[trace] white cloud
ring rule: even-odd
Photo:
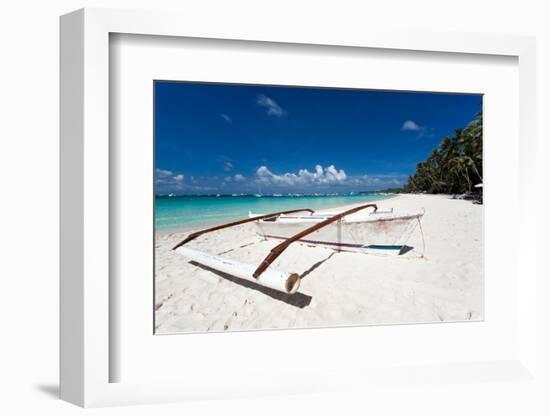
[[[244,175],[240,174],[236,174],[233,176],[227,176],[222,179],[226,182],[230,182],[233,181],[238,182],[242,182],[246,180],[246,178]]]
[[[165,170],[157,168],[156,171],[157,177],[169,177],[173,175],[173,172],[169,170]]]
[[[401,131],[417,132],[417,138],[430,138],[435,136],[436,128],[426,126],[422,126],[418,124],[412,120],[406,120],[401,127]]]
[[[223,167],[224,171],[228,172],[232,170],[233,166],[233,163],[228,161],[224,161],[226,162],[223,162]]]
[[[185,177],[183,174],[175,173],[169,170],[156,168],[156,173],[155,182],[157,186],[161,188],[166,187],[174,188],[179,190],[182,189]]]
[[[394,173],[363,175],[348,175],[344,169],[338,169],[334,164],[326,167],[318,164],[311,170],[304,168],[289,172],[275,173],[264,165],[260,166],[252,176],[246,176],[242,173],[228,174],[221,176],[203,176],[185,175],[178,172],[165,169],[156,169],[155,180],[157,194],[166,194],[174,192],[180,194],[216,192],[256,192],[259,187],[264,192],[337,192],[358,191],[370,189],[381,189],[403,184],[406,179],[407,175]]]
[[[317,164],[312,172],[307,169],[301,169],[296,172],[288,172],[280,174],[273,173],[267,166],[261,166],[257,169],[255,180],[256,184],[267,187],[284,188],[290,188],[307,190],[324,189],[349,189],[357,191],[371,187],[381,188],[391,186],[400,185],[404,183],[407,175],[392,174],[370,175],[360,175],[350,176],[342,169],[337,169],[333,164],[325,168]]]
[[[402,131],[420,131],[424,129],[424,128],[416,123],[412,120],[406,120],[403,124],[401,128]]]
[[[259,95],[257,99],[257,104],[262,107],[266,109],[268,115],[272,115],[277,117],[281,117],[285,115],[286,111],[273,99],[264,95]]]
[[[320,165],[315,165],[315,171],[311,172],[307,169],[300,169],[297,174],[288,172],[280,175],[272,173],[266,166],[261,166],[256,170],[257,181],[264,184],[269,184],[283,186],[288,186],[314,184],[320,185],[339,184],[344,183],[348,177],[343,169],[337,170],[334,165],[324,168]]]
[[[223,114],[219,114],[221,115],[219,116],[227,122],[231,124],[232,122],[232,118],[226,114],[222,113]]]

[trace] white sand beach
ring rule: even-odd
[[[477,320],[483,319],[483,206],[464,200],[455,200],[447,195],[400,195],[377,203],[380,209],[392,208],[407,212],[425,209],[422,225],[425,242],[425,257],[421,257],[422,239],[418,228],[407,243],[414,249],[400,256],[343,252],[297,243],[292,244],[273,264],[274,269],[300,273],[302,279],[299,291],[293,295],[287,295],[194,264],[170,249],[190,232],[158,233],[156,237],[155,324],[157,334],[213,331],[232,331],[354,325],[362,325]],[[257,265],[279,241],[265,239],[257,234],[255,225],[250,223],[204,235],[189,243],[189,247]]]

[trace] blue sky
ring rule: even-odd
[[[425,93],[245,85],[155,81],[156,193],[161,194],[269,193],[340,192],[374,190],[403,185],[415,168],[444,137],[453,133],[455,128],[465,126],[481,108],[481,95]]]

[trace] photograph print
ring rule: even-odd
[[[483,320],[483,95],[472,94],[167,81],[154,81],[155,211],[155,237],[154,312],[155,334],[170,334],[467,321]]]

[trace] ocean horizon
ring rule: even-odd
[[[263,214],[291,209],[310,208],[315,210],[326,209],[346,205],[379,200],[390,198],[392,195],[373,193],[371,194],[337,195],[309,195],[305,196],[273,195],[266,196],[244,195],[172,196],[156,195],[155,200],[155,231],[164,231],[188,230],[194,228],[228,222],[248,217],[249,212],[256,214]]]

